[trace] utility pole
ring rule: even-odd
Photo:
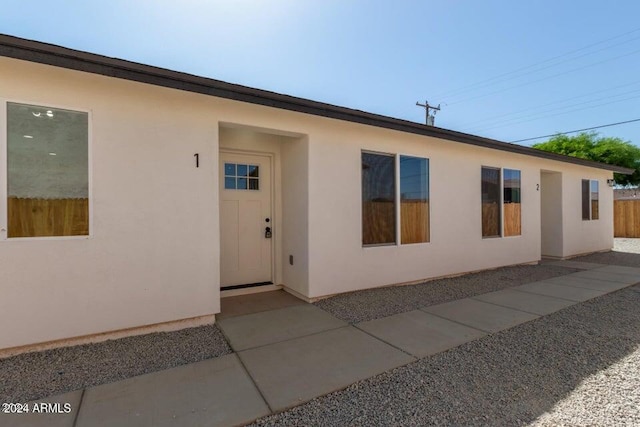
[[[426,100],[425,99],[425,104],[422,104],[416,101],[416,105],[425,108],[425,124],[428,126],[434,126],[435,118],[436,111],[440,111],[440,105],[439,103],[437,107],[429,105],[428,101]],[[434,111],[432,115],[429,114],[430,110]]]

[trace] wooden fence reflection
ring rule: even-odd
[[[8,197],[8,237],[68,236],[88,235],[89,227],[89,218],[88,199],[84,198],[74,199],[41,199]]]
[[[395,243],[395,204],[390,201],[375,201],[363,203],[363,244],[370,244]],[[429,241],[429,203],[424,201],[401,201],[401,241],[403,244],[425,242]]]

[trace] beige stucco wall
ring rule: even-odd
[[[563,232],[564,238],[563,257],[569,257],[581,254],[613,248],[613,189],[606,184],[606,180],[613,178],[613,174],[604,170],[592,169],[586,169],[571,165],[567,166],[563,175]],[[581,183],[582,179],[599,180],[599,220],[582,220],[582,206]]]
[[[0,336],[0,349],[219,313],[218,279],[219,275],[218,179],[215,167],[218,155],[218,125],[211,112],[216,110],[216,99],[166,89],[4,58],[0,58],[0,100],[22,102],[90,112],[91,236],[87,238],[6,239],[6,230],[0,236],[0,269],[1,273],[0,324],[5,325]],[[0,114],[0,139],[6,136],[6,114]],[[6,219],[6,205],[0,201],[3,226]],[[195,168],[194,153],[200,153],[201,167]]]
[[[612,174],[605,171],[271,108],[8,59],[0,57],[0,98],[7,100],[91,111],[92,236],[88,239],[0,240],[0,268],[4,276],[0,306],[0,323],[21,326],[7,329],[0,336],[0,348],[53,340],[200,316],[219,312],[219,272],[218,141],[227,148],[264,149],[274,155],[276,228],[276,281],[309,298],[355,290],[539,260],[541,252],[540,170],[562,171],[563,215],[563,257],[612,247],[612,193],[605,181]],[[431,242],[423,244],[362,248],[361,240],[361,150],[426,157],[430,159]],[[522,236],[482,239],[480,177],[482,165],[522,170]],[[601,217],[599,221],[582,222],[580,211],[580,179],[600,180]],[[196,170],[193,155],[200,152],[201,167]],[[249,128],[250,133],[227,131],[231,128]],[[288,264],[289,254],[294,256],[294,266]]]

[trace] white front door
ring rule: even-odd
[[[271,214],[271,158],[267,156],[226,152],[220,152],[220,213],[221,235],[221,288],[272,282],[272,246],[273,224]]]

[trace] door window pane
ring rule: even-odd
[[[503,183],[504,235],[507,236],[512,236],[521,235],[521,174],[519,170],[504,169]]]
[[[257,165],[238,164],[230,163],[225,163],[224,167],[225,175],[224,181],[225,189],[236,190],[259,190],[259,166]]]
[[[396,233],[395,229],[396,217],[395,194],[395,158],[391,155],[377,154],[362,152],[362,203],[363,245],[392,244],[396,241]]]
[[[225,177],[225,189],[235,189],[236,187],[236,178],[234,177]]]
[[[500,169],[494,168],[482,167],[481,189],[482,195],[482,237],[499,237],[501,234],[500,191]]]
[[[236,174],[236,165],[234,164],[229,163],[225,163],[225,175],[231,176],[235,176]]]
[[[89,235],[88,170],[88,113],[14,103],[7,103],[8,237],[73,236]]]
[[[401,213],[400,217],[401,221],[401,244],[429,242],[429,163],[428,159],[405,156],[400,156],[400,187]]]

